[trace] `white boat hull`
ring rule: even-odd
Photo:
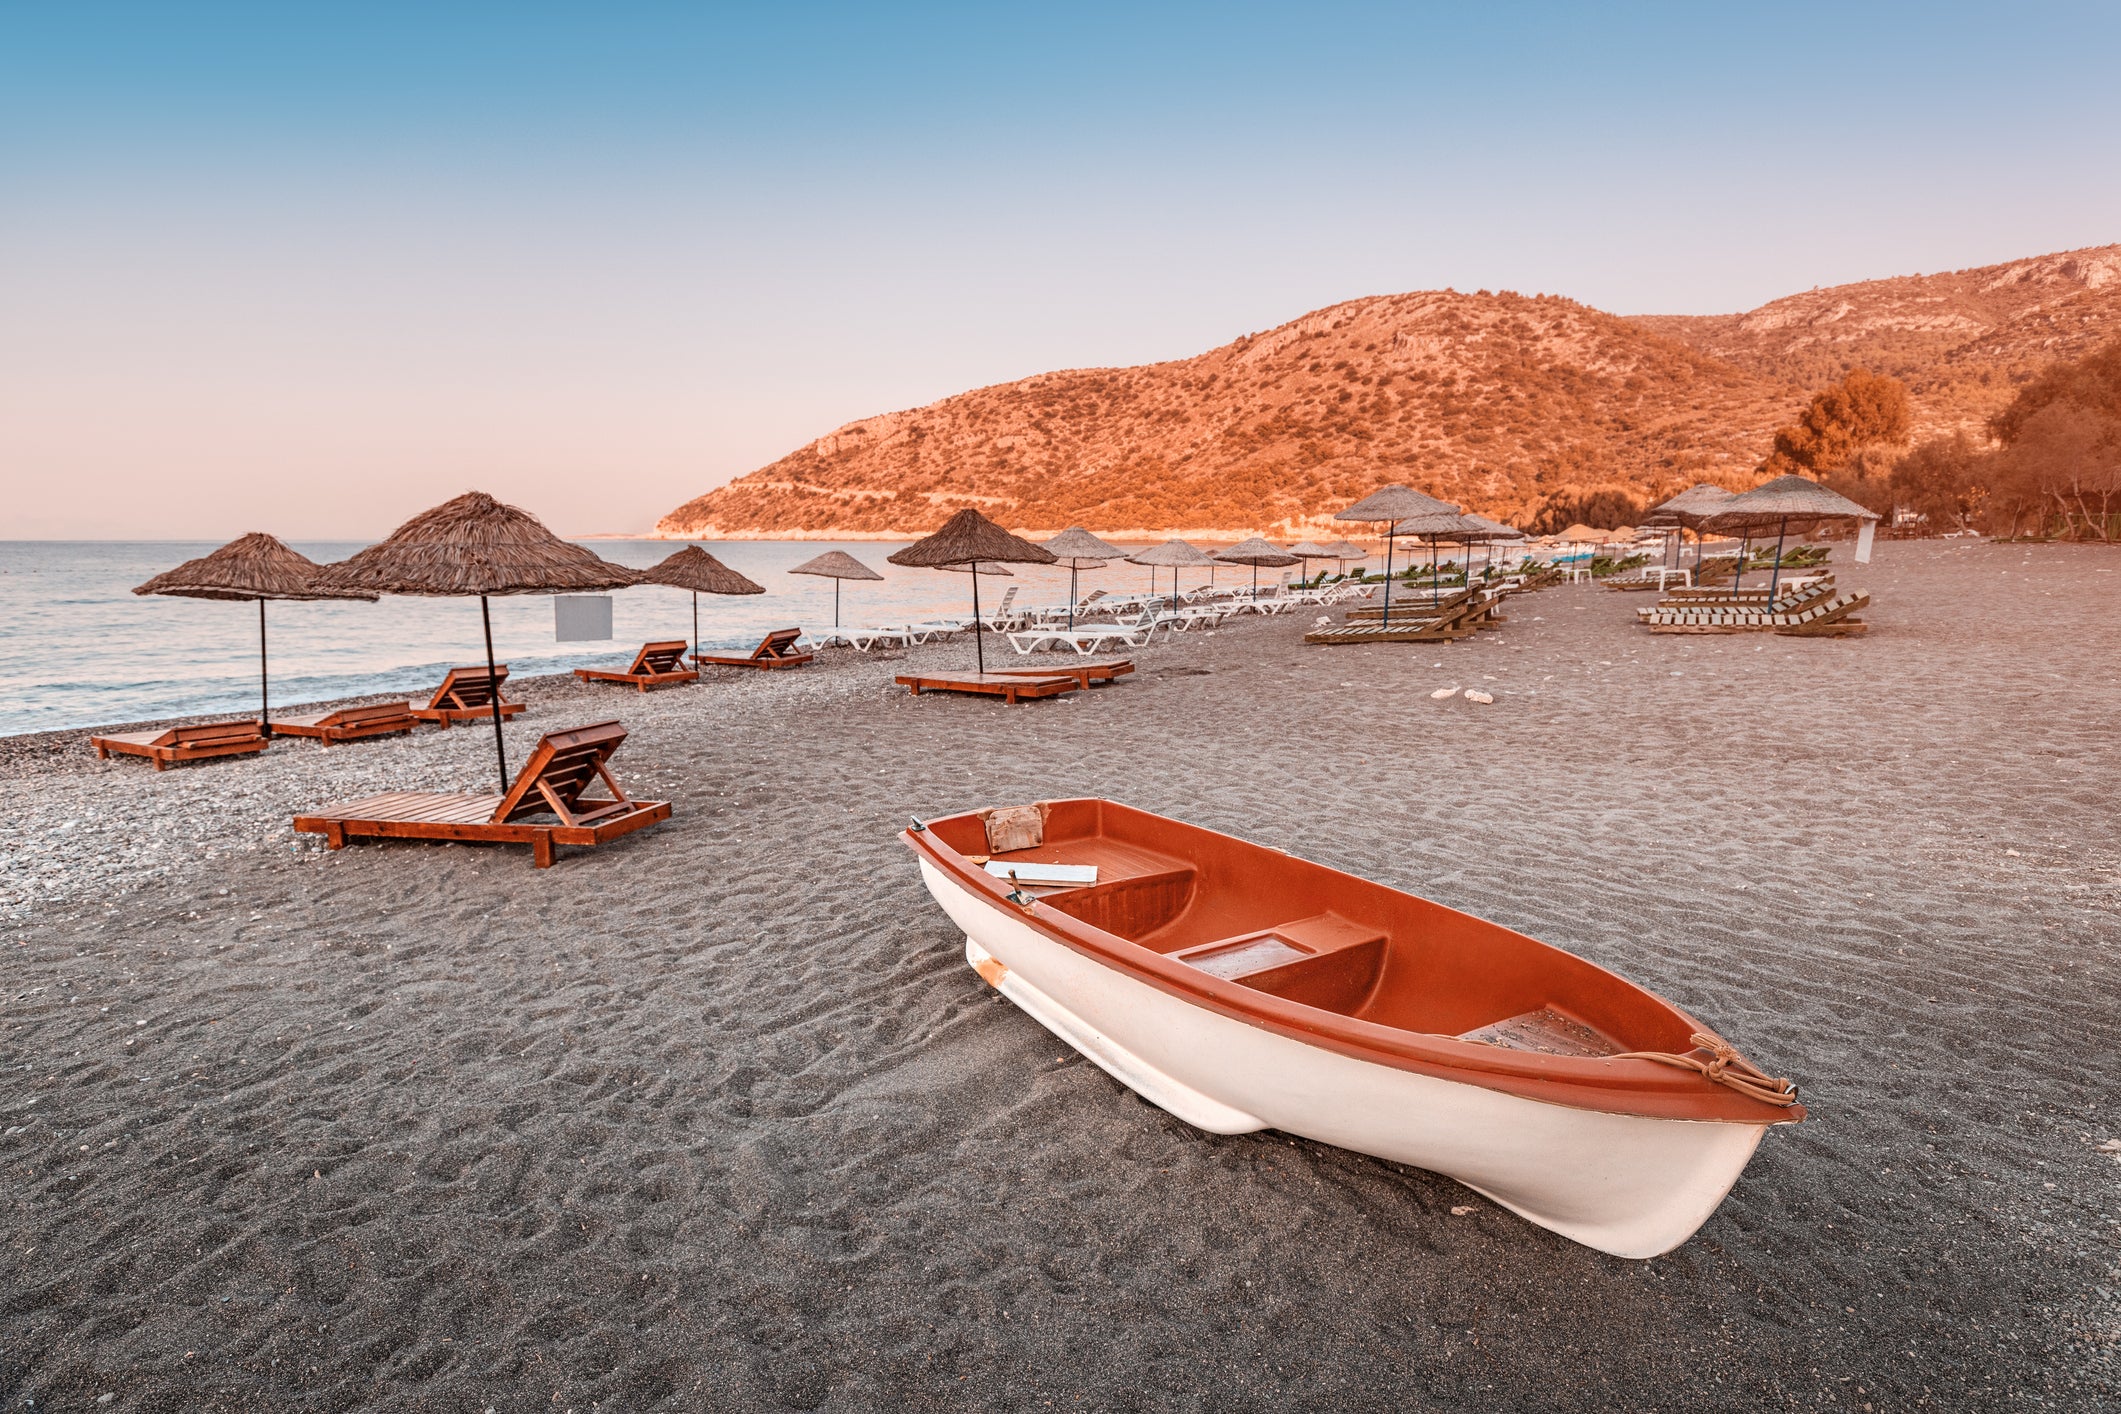
[[[1061,1039],[1145,1099],[1198,1128],[1227,1135],[1269,1128],[1447,1175],[1538,1225],[1595,1249],[1631,1259],[1657,1256],[1685,1242],[1719,1206],[1759,1144],[1766,1125],[1662,1119],[1571,1108],[1388,1066],[1304,1043],[1184,1000],[1072,949],[969,893],[924,859],[921,872],[933,896],[967,936],[967,959],[987,982]]]

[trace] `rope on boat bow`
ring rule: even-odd
[[[1697,1072],[1713,1082],[1725,1085],[1752,1099],[1782,1107],[1794,1107],[1798,1102],[1797,1086],[1793,1081],[1769,1076],[1747,1061],[1730,1043],[1712,1034],[1696,1032],[1689,1038],[1698,1050],[1709,1052],[1707,1059],[1696,1053],[1631,1052],[1607,1057],[1614,1060],[1639,1059]]]

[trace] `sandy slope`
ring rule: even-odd
[[[1506,630],[1453,648],[1306,650],[1288,619],[1172,641],[1134,681],[1052,705],[903,698],[884,684],[892,664],[843,663],[643,697],[535,682],[533,723],[626,719],[622,780],[675,799],[672,824],[536,873],[522,851],[372,844],[332,856],[288,846],[285,811],[381,773],[482,788],[490,744],[470,731],[153,774],[17,745],[3,774],[18,812],[164,810],[185,802],[256,849],[141,852],[104,901],[50,890],[0,949],[0,1397],[40,1408],[1374,1408],[2085,1407],[2116,1396],[2116,1161],[2094,1146],[2121,1131],[2115,736],[2121,557],[2091,549],[1890,545],[1857,582],[1878,594],[1869,641],[1656,640],[1626,624],[1637,597],[1566,588],[1517,601]],[[977,983],[892,835],[906,814],[1078,792],[1110,794],[1400,884],[1565,945],[1663,991],[1805,1086],[1814,1119],[1770,1138],[1726,1206],[1686,1248],[1649,1264],[1606,1258],[1522,1223],[1448,1181],[1274,1135],[1208,1138],[1134,1100]],[[1491,708],[1426,694],[1462,682],[1497,691]]]

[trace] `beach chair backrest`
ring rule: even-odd
[[[487,706],[498,696],[509,671],[506,664],[495,667],[491,673],[483,666],[451,668],[429,704],[430,711],[447,707],[474,708]]]
[[[677,670],[690,645],[685,641],[678,640],[647,643],[641,648],[628,672],[632,674],[666,674]]]
[[[156,743],[173,746],[190,746],[208,744],[231,740],[255,738],[261,734],[261,725],[256,721],[237,721],[178,727],[165,734],[166,740]]]
[[[1020,586],[1010,586],[1006,591],[1002,599],[994,612],[998,615],[1007,613],[1014,602],[1019,592]]]
[[[401,702],[361,707],[340,709],[331,713],[321,721],[320,725],[343,727],[353,727],[376,721],[409,718],[409,705]]]
[[[792,656],[797,652],[796,644],[801,635],[799,627],[770,632],[751,656],[755,659],[774,659]]]
[[[599,808],[628,801],[604,765],[628,735],[618,721],[610,721],[544,735],[493,814],[492,823],[499,824],[548,811],[570,824]],[[612,800],[583,800],[584,790],[600,777],[612,794]]]

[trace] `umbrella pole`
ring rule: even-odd
[[[1742,587],[1743,577],[1749,557],[1750,539],[1750,534],[1748,530],[1742,534],[1741,552],[1738,558],[1736,571],[1734,575],[1733,589]]]
[[[977,561],[971,564],[972,580],[972,593],[975,621],[974,625],[977,672],[984,677],[983,638],[977,583]]]
[[[265,599],[261,596],[258,601],[260,648],[261,703],[261,725],[270,735],[269,692],[267,669],[267,652]]]
[[[1388,526],[1387,541],[1387,561],[1385,569],[1384,594],[1382,621],[1383,626],[1388,629],[1390,625],[1390,616],[1392,585],[1391,569],[1392,563],[1393,536]]]
[[[698,606],[697,593],[695,589],[692,593],[693,642],[695,665],[697,666],[700,656],[698,651],[700,644],[700,639],[698,621]]]
[[[1070,576],[1070,598],[1068,618],[1068,627],[1072,634],[1075,624],[1075,610],[1078,594],[1078,567],[1071,559]]]
[[[834,581],[835,589],[835,612],[834,625],[835,631],[841,627],[840,613],[840,601],[841,581],[836,577]]]
[[[1431,557],[1432,563],[1431,569],[1432,581],[1432,609],[1440,603],[1440,577],[1437,561],[1438,538],[1433,536],[1430,539],[1432,553]]]
[[[1785,515],[1779,523],[1774,565],[1772,569],[1769,597],[1769,608],[1771,613],[1776,591],[1779,584],[1779,572],[1787,526],[1787,519]]]
[[[498,685],[494,683],[489,700],[499,771],[499,786],[501,794],[505,796],[509,789],[509,773],[506,759]],[[480,594],[482,621],[490,679],[497,673],[491,630],[488,597]]]

